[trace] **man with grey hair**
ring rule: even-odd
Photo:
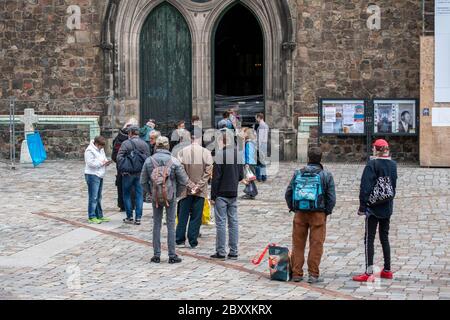
[[[154,154],[156,150],[155,144],[156,146],[156,141],[160,136],[161,138],[161,132],[155,130],[151,132],[149,137],[150,155],[154,155]]]
[[[128,140],[124,141],[121,146],[117,156],[117,163],[122,175],[122,186],[124,203],[127,217],[124,219],[124,223],[140,225],[143,211],[143,192],[140,183],[140,175],[144,162],[150,155],[150,151],[147,143],[143,140],[139,138],[139,127],[133,125],[128,130]],[[131,191],[133,187],[136,195],[135,203],[136,207],[135,214],[135,220],[133,220],[133,214],[131,198]]]
[[[176,219],[176,200],[181,194],[186,186],[189,188],[196,190],[196,185],[191,182],[179,160],[172,156],[169,150],[171,146],[167,137],[159,137],[156,142],[156,153],[145,161],[141,175],[140,183],[146,192],[152,194],[153,218],[153,241],[154,255],[150,262],[155,263],[160,263],[161,249],[161,231],[164,208],[166,209],[168,237],[169,263],[172,264],[179,263],[183,260],[177,256],[176,251],[175,221]]]

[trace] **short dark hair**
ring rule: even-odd
[[[185,120],[181,120],[177,122],[177,127],[183,124],[185,124]]]
[[[200,117],[196,115],[192,116],[192,120],[191,118],[192,123],[198,121],[200,121]]]
[[[224,113],[223,111],[223,118],[225,119],[229,118],[230,114],[230,112],[229,111],[225,111]]]
[[[263,113],[259,113],[255,115],[257,116],[256,117],[263,120],[265,119],[265,117]]]
[[[308,154],[308,159],[309,163],[318,164],[320,164],[322,160],[322,152],[321,148],[317,147],[313,147],[309,149]]]
[[[106,144],[106,138],[102,136],[96,136],[94,140],[94,144],[101,146],[105,146]]]
[[[406,114],[410,114],[410,115],[412,114],[408,111],[403,111],[401,114],[401,118],[403,119]]]

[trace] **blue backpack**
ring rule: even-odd
[[[293,185],[293,209],[296,211],[303,211],[307,212],[320,211],[325,211],[325,204],[322,183],[323,174],[322,176],[321,173],[314,173],[308,172],[304,170],[299,170],[301,171],[296,171],[294,180]]]

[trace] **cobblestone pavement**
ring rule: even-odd
[[[359,181],[364,165],[354,164],[326,164],[334,174],[337,188],[338,202],[334,213],[328,220],[325,251],[321,266],[324,283],[315,285],[274,282],[267,278],[267,259],[259,266],[251,265],[250,260],[271,242],[291,247],[292,215],[287,212],[284,200],[284,190],[297,163],[281,163],[279,172],[272,174],[268,183],[258,185],[260,193],[256,201],[239,201],[240,227],[240,257],[238,261],[217,262],[207,259],[214,252],[215,228],[209,226],[203,227],[199,249],[180,249],[179,254],[185,259],[181,265],[169,265],[165,256],[161,265],[151,265],[151,210],[146,204],[143,223],[140,227],[121,224],[121,215],[115,207],[114,170],[110,170],[105,178],[103,205],[107,214],[113,218],[112,223],[89,227],[86,223],[86,187],[83,175],[84,164],[80,162],[48,162],[38,168],[21,167],[15,172],[0,163],[0,193],[2,204],[0,212],[0,299],[330,299],[450,299],[449,207],[450,199],[450,169],[425,169],[407,165],[399,167],[399,187],[391,229],[391,242],[395,280],[382,280],[370,285],[351,282],[351,276],[362,271],[364,266],[363,234],[364,230],[364,218],[357,217]],[[382,268],[381,247],[377,242],[375,261]],[[163,244],[167,234],[163,231]]]

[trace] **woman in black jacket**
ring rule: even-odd
[[[361,181],[360,194],[360,206],[358,214],[366,216],[365,229],[365,245],[366,271],[363,275],[354,276],[352,280],[360,282],[374,281],[373,269],[374,251],[374,242],[377,228],[379,224],[379,236],[383,251],[384,261],[384,268],[380,274],[381,278],[392,279],[391,262],[389,236],[390,218],[393,212],[393,200],[395,196],[397,177],[397,163],[390,158],[388,142],[380,138],[374,143],[373,148],[374,155],[366,165]]]

